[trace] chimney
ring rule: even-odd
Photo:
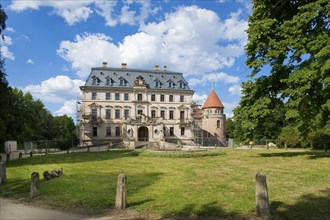
[[[159,69],[159,65],[155,65],[155,71],[158,71]]]
[[[165,65],[164,67],[164,71],[167,71],[167,66]]]
[[[107,68],[107,62],[106,62],[101,63],[103,64],[103,68]]]
[[[127,63],[122,63],[121,66],[122,64],[122,69],[126,69],[127,67]]]

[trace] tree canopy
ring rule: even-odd
[[[247,56],[246,65],[252,69],[250,80],[242,84],[243,96],[238,107],[234,110],[235,132],[242,134],[240,141],[246,141],[258,137],[265,137],[272,138],[283,135],[289,131],[295,134],[301,145],[311,142],[311,136],[313,132],[320,132],[330,137],[330,28],[330,2],[326,0],[282,0],[278,1],[266,0],[253,0],[253,12],[249,19],[248,42],[245,48]]]

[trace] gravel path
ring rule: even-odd
[[[23,204],[18,203],[13,200],[5,199],[0,197],[0,220],[122,220],[153,219],[155,218],[147,218],[139,216],[132,212],[127,211],[123,212],[119,212],[113,211],[106,216],[100,217],[92,217],[88,216],[69,213],[57,210],[35,207]]]

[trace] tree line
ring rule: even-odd
[[[239,142],[243,143],[252,140],[266,138],[271,139],[275,137],[279,146],[288,147],[312,147],[317,148],[330,147],[330,39],[330,2],[326,0],[281,0],[277,1],[267,0],[253,0],[253,10],[248,23],[248,42],[245,47],[247,58],[246,63],[248,67],[252,69],[248,81],[242,84],[242,96],[238,106],[234,111],[234,116],[229,123],[229,133]]]
[[[41,100],[35,100],[29,91],[25,93],[21,90],[10,87],[6,78],[5,61],[1,55],[0,60],[0,98],[1,102],[0,113],[0,151],[1,151],[5,141],[10,140],[16,140],[19,144],[23,144],[26,141],[49,140],[57,140],[61,141],[71,139],[77,139],[76,128],[72,118],[66,115],[62,116],[53,116],[45,107]],[[3,41],[5,39],[3,33],[6,27],[7,16],[0,3],[0,35]]]

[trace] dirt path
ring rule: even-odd
[[[130,212],[118,212],[114,211],[110,213],[106,216],[100,217],[92,217],[88,216],[69,213],[57,210],[35,207],[23,204],[18,203],[13,200],[3,199],[5,198],[0,198],[0,220],[114,220],[143,219],[147,219]]]

